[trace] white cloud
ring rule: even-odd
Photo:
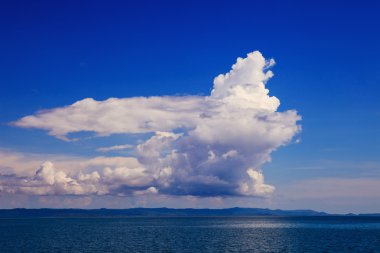
[[[103,147],[95,149],[100,152],[118,151],[122,150],[129,149],[130,149],[134,147],[135,146],[128,144],[124,144],[126,145],[118,145],[107,147]]]
[[[117,133],[147,133],[157,131],[168,131],[178,128],[182,128],[194,127],[194,119],[198,117],[198,113],[204,105],[204,97],[190,96],[186,97],[140,97],[119,99],[115,98],[110,98],[104,101],[96,101],[91,98],[87,98],[65,107],[41,111],[34,115],[25,117],[13,123],[15,126],[31,128],[36,128],[48,130],[49,134],[61,139],[68,140],[66,134],[84,131],[89,131],[94,132],[101,136],[105,136]]]
[[[246,195],[256,195],[260,196],[261,195],[266,196],[264,195],[271,194],[275,189],[275,187],[264,183],[264,177],[262,173],[253,169],[249,169],[248,168],[247,173],[252,180],[249,184],[245,183],[241,184],[242,189],[241,192]]]
[[[57,164],[63,168],[58,168],[50,161],[43,162],[33,175],[18,170],[18,163],[8,164],[8,173],[0,173],[0,193],[40,195],[116,195],[140,194],[144,192],[152,194],[158,192],[156,188],[150,186],[153,179],[152,175],[133,158],[124,159],[120,157],[110,158],[97,157],[93,159],[69,161],[69,156],[65,162],[61,162],[57,159]],[[22,155],[15,153],[14,157],[20,156],[31,157],[30,155]],[[79,166],[74,169],[66,166],[73,166],[73,163]]]
[[[149,139],[135,147],[135,158],[123,158],[133,160],[135,166],[118,165],[108,169],[105,161],[110,158],[105,157],[79,162],[79,167],[72,163],[72,168],[95,167],[102,182],[101,186],[107,185],[107,191],[117,194],[141,194],[145,192],[156,192],[169,195],[220,196],[267,196],[274,191],[274,187],[264,183],[264,177],[261,171],[262,165],[270,160],[270,154],[279,147],[288,144],[301,129],[297,122],[300,118],[296,111],[291,110],[282,112],[277,111],[281,101],[270,95],[265,83],[274,75],[269,69],[274,63],[273,59],[268,61],[257,51],[249,54],[245,59],[239,57],[229,73],[216,76],[211,96],[185,96],[141,97],[117,99],[113,98],[103,101],[98,101],[88,98],[65,107],[41,111],[12,123],[20,127],[46,129],[49,134],[61,139],[68,140],[67,134],[85,131],[90,131],[100,136],[122,133],[126,134],[141,133],[155,133]],[[85,182],[77,176],[69,179],[64,175],[60,175],[61,180],[73,180],[79,184]],[[99,151],[119,150],[126,147],[114,146],[99,149]]]

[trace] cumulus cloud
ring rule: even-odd
[[[77,170],[57,169],[55,165],[49,161],[43,162],[33,175],[29,176],[17,171],[17,168],[13,169],[13,173],[0,173],[0,193],[15,194],[44,195],[115,195],[120,196],[133,194],[138,195],[143,193],[150,194],[154,194],[158,193],[157,189],[151,186],[153,178],[137,161],[125,161],[121,165],[117,158],[115,161],[104,161],[101,156],[97,158],[82,161],[82,170]],[[57,161],[57,163],[64,166],[66,164]],[[102,168],[105,164],[112,165]]]
[[[270,160],[270,154],[279,147],[288,144],[300,130],[299,121],[300,117],[295,110],[278,111],[280,100],[270,95],[265,83],[274,75],[269,69],[274,64],[274,60],[266,60],[260,52],[256,51],[248,54],[246,58],[238,58],[230,71],[215,78],[213,88],[209,96],[167,96],[159,97],[111,98],[104,101],[99,101],[89,98],[77,102],[69,106],[41,111],[13,122],[14,126],[44,129],[51,135],[64,140],[69,140],[69,134],[88,130],[98,136],[117,134],[152,133],[151,137],[134,148],[136,166],[117,166],[113,168],[97,168],[98,177],[94,175],[70,176],[61,174],[47,177],[54,181],[54,193],[81,194],[135,194],[158,193],[170,195],[215,196],[268,196],[275,190],[274,186],[265,184],[261,166]],[[26,184],[37,185],[44,179],[36,174],[32,179],[28,179]],[[128,147],[116,146],[97,149],[101,151],[120,150]],[[98,178],[97,182],[83,178]]]

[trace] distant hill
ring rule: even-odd
[[[236,208],[220,209],[191,209],[189,208],[185,209],[163,208],[142,208],[120,209],[44,209],[25,209],[21,208],[13,209],[0,209],[0,218],[47,217],[123,217],[127,216],[156,217],[187,217],[204,216],[235,217],[258,216],[325,216],[330,214],[323,212],[319,212],[311,210],[282,210],[276,209],[276,210],[256,208]]]
[[[233,207],[235,208],[219,209],[196,209],[188,208],[184,209],[164,208],[141,208],[119,209],[107,209],[103,208],[99,209],[51,209],[47,208],[37,209],[26,209],[22,208],[10,209],[0,209],[0,218],[21,218],[44,217],[199,217],[203,216],[208,217],[239,217],[262,216],[338,216],[335,214],[330,214],[323,212],[319,212],[311,210],[289,210],[254,208],[245,208]],[[355,214],[349,213],[341,216],[380,216],[380,213],[366,214]]]

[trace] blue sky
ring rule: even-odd
[[[207,96],[211,91],[214,78],[221,73],[227,73],[237,57],[246,57],[247,53],[259,50],[266,59],[274,58],[277,64],[270,69],[275,73],[266,86],[281,102],[279,111],[294,109],[302,116],[302,131],[294,137],[301,142],[288,145],[272,153],[272,161],[262,166],[266,183],[276,186],[276,195],[269,200],[252,198],[250,206],[263,206],[283,208],[305,208],[341,212],[380,212],[380,196],[373,191],[380,190],[380,160],[378,155],[380,150],[380,103],[378,99],[380,76],[380,57],[379,5],[373,1],[348,2],[340,1],[316,1],[312,3],[301,1],[219,1],[217,5],[212,1],[129,1],[125,3],[97,1],[65,1],[60,3],[49,1],[2,1],[0,9],[0,32],[1,36],[0,79],[0,147],[8,152],[26,155],[82,157],[91,158],[99,155],[97,148],[131,143],[137,144],[152,134],[117,134],[106,137],[82,138],[75,142],[66,142],[48,135],[43,130],[19,128],[8,124],[28,115],[34,115],[36,111],[67,106],[85,98],[104,100],[111,97],[126,98],[139,96],[188,95]],[[311,195],[297,196],[295,188],[315,185],[315,190],[304,191]],[[332,184],[338,188],[333,198],[319,188],[328,189]],[[22,197],[15,205],[8,202],[3,206],[29,206],[28,201]],[[133,151],[124,150],[123,152],[109,152],[107,156],[129,156]],[[233,198],[225,200],[225,206],[239,204]],[[185,204],[179,200],[170,200],[168,204],[180,206]],[[72,137],[87,137],[90,133],[72,133]],[[96,200],[99,205],[111,206],[107,200]],[[156,205],[149,197],[146,206]],[[59,196],[56,198],[75,198],[72,196]],[[125,202],[122,207],[128,207],[131,202]],[[41,201],[40,206],[50,205]]]

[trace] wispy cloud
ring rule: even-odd
[[[122,150],[129,149],[130,149],[134,147],[135,146],[128,144],[124,144],[126,145],[118,145],[107,147],[103,147],[95,149],[100,152],[118,151]]]

